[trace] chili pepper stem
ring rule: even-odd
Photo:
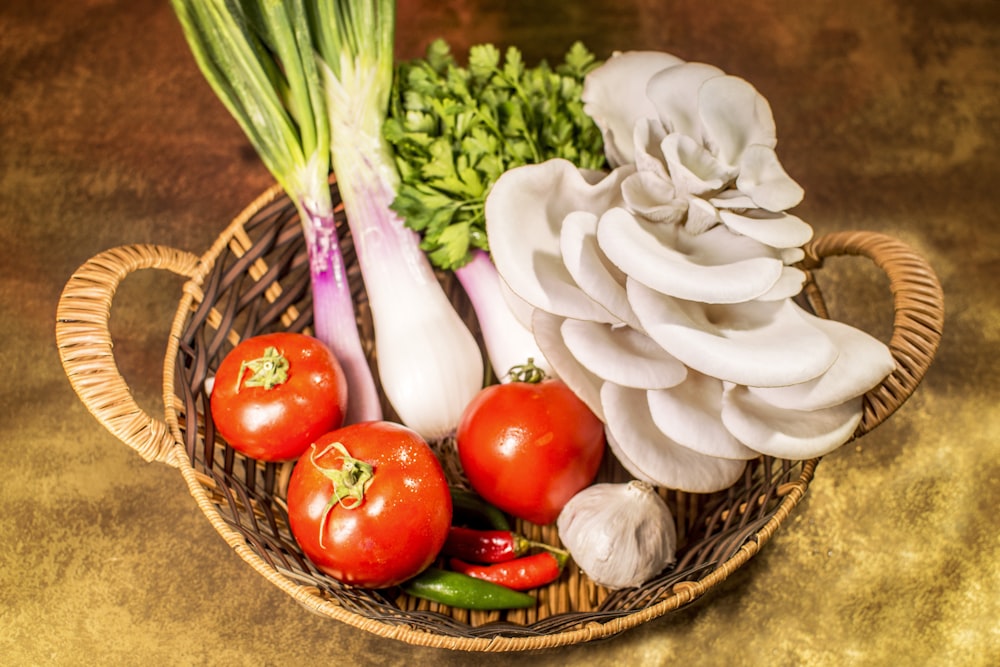
[[[528,541],[528,549],[536,549],[548,552],[555,557],[558,563],[560,570],[565,566],[569,559],[570,555],[568,551],[542,542]]]

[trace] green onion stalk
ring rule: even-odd
[[[381,387],[403,423],[430,440],[444,437],[454,430],[465,406],[483,386],[485,360],[473,336],[445,294],[415,232],[404,224],[404,219],[391,208],[400,182],[393,149],[383,136],[395,70],[394,50],[395,0],[319,0],[308,11],[318,53],[329,118],[333,169],[336,173],[373,318]]]
[[[351,292],[336,229],[330,189],[330,133],[328,115],[307,14],[302,0],[171,0],[194,58],[210,86],[241,127],[261,159],[297,208],[308,250],[316,336],[329,347],[343,367],[349,386],[348,423],[382,418],[378,392],[360,340]]]

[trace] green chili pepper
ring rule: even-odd
[[[454,511],[457,516],[467,517],[488,524],[491,529],[511,531],[510,523],[504,513],[494,506],[488,503],[473,492],[457,487],[450,488]]]
[[[434,568],[428,568],[424,572],[404,583],[402,587],[405,592],[413,596],[459,608],[479,610],[497,610],[532,607],[537,603],[536,599],[531,595],[508,588],[504,586],[456,572]]]

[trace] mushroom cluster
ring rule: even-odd
[[[657,52],[618,53],[589,75],[584,90],[585,109],[603,131],[610,172],[582,170],[562,159],[512,169],[497,179],[486,203],[487,232],[492,255],[512,308],[529,327],[552,368],[604,422],[610,449],[633,476],[649,483],[695,493],[728,488],[741,474],[747,461],[763,454],[795,460],[824,455],[848,441],[862,417],[861,397],[894,369],[887,346],[857,328],[809,314],[791,299],[801,291],[806,276],[796,266],[813,229],[788,211],[802,201],[803,189],[788,176],[776,156],[776,128],[768,102],[750,83],[713,67]]]

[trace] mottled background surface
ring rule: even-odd
[[[520,656],[523,665],[670,665],[1000,665],[1000,537],[996,519],[1000,494],[1000,384],[998,380],[1000,232],[996,205],[1000,140],[1000,6],[993,0],[790,0],[704,3],[696,0],[546,1],[400,2],[399,55],[414,56],[436,35],[450,39],[458,49],[486,40],[522,46],[528,61],[557,58],[572,41],[580,38],[603,58],[616,49],[653,48],[712,63],[752,81],[772,103],[779,130],[779,156],[808,194],[797,212],[821,232],[858,227],[896,235],[924,253],[940,275],[947,297],[947,332],[937,360],[913,400],[874,433],[826,458],[804,502],[759,556],[699,603],[611,640]],[[108,665],[507,664],[509,657],[453,654],[380,639],[306,612],[231,553],[197,508],[179,474],[164,465],[147,464],[99,426],[69,388],[54,348],[54,314],[61,287],[74,269],[100,250],[126,243],[155,242],[202,254],[229,220],[272,181],[193,65],[166,0],[6,0],[0,9],[0,287],[3,304],[0,439],[4,470],[0,478],[0,663],[7,665]],[[120,367],[142,405],[159,414],[162,355],[182,280],[147,270],[130,277],[115,296],[112,325]],[[837,260],[825,285],[835,316],[882,334],[888,329],[885,283],[860,260]]]

